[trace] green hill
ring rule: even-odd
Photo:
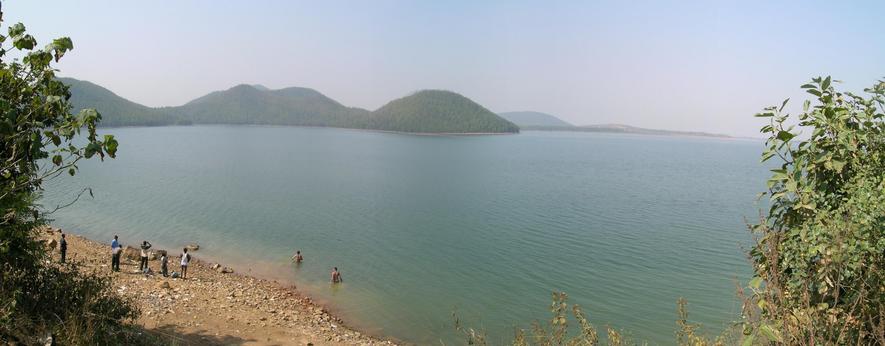
[[[519,133],[519,127],[460,94],[448,91],[434,90],[425,90],[390,102],[372,113],[368,126],[373,129],[396,131],[424,133]]]
[[[363,109],[345,106],[313,89],[296,87],[272,90],[260,85],[239,85],[226,90],[213,92],[180,106],[152,108],[129,101],[104,88],[89,82],[63,77],[64,82],[70,86],[75,112],[82,108],[96,108],[103,116],[102,126],[142,126],[188,124],[249,124],[334,127],[422,133],[498,133],[519,132],[518,127],[459,94],[445,91],[423,91],[391,102],[374,112]]]
[[[498,115],[516,124],[521,127],[526,126],[545,126],[568,127],[574,126],[573,125],[558,118],[558,117],[545,113],[530,111],[519,111],[517,112],[509,112],[499,113]]]
[[[290,88],[275,90],[262,90],[250,85],[239,85],[227,90],[214,92],[173,109],[180,118],[196,124],[252,124],[343,127],[353,127],[370,114],[367,110],[345,107],[339,103],[312,89],[302,88]]]
[[[83,81],[70,78],[58,78],[70,87],[71,99],[74,114],[84,108],[97,108],[102,115],[101,126],[155,126],[176,124],[178,120],[172,113],[164,110],[149,107],[130,101],[115,94],[109,90],[87,81]]]

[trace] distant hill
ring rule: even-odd
[[[448,91],[436,90],[425,90],[390,102],[373,113],[369,123],[369,128],[409,132],[432,133],[514,133],[519,132],[519,127],[460,94]]]
[[[102,115],[101,126],[155,126],[177,124],[178,118],[170,112],[145,106],[125,99],[102,87],[87,81],[83,81],[70,78],[59,78],[66,84],[70,86],[72,110],[75,114],[84,108],[97,108]]]
[[[198,124],[250,124],[349,127],[362,122],[357,119],[367,117],[369,112],[362,109],[346,107],[313,89],[303,88],[290,88],[275,90],[262,90],[252,86],[243,84],[223,91],[217,91],[196,99],[180,107],[174,107],[173,111],[182,119]]]
[[[420,92],[391,102],[374,112],[363,109],[345,106],[313,89],[296,87],[272,90],[260,85],[238,85],[226,90],[213,92],[180,106],[152,108],[129,101],[104,88],[89,82],[68,78],[61,78],[69,86],[72,96],[71,100],[76,112],[83,108],[95,108],[103,115],[102,126],[145,126],[187,124],[251,124],[335,127],[423,133],[510,133],[519,131],[518,127],[465,97],[453,92],[429,90]]]
[[[498,115],[521,127],[526,126],[554,126],[569,127],[573,125],[558,118],[558,117],[545,113],[530,111],[519,111],[517,112],[509,112],[499,113]]]
[[[691,131],[678,131],[642,128],[619,124],[602,124],[600,125],[570,126],[523,126],[522,129],[532,131],[561,131],[584,132],[620,133],[647,135],[678,136],[693,136],[704,137],[727,138],[732,138],[731,136],[723,134],[719,134]]]

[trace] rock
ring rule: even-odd
[[[58,244],[56,240],[54,239],[49,239],[45,241],[46,247],[50,249],[54,249],[56,248]]]
[[[220,266],[216,268],[216,271],[223,274],[233,273],[234,272],[233,269],[232,269],[228,267],[220,267]]]
[[[197,244],[193,243],[186,246],[186,248],[190,251],[196,251],[200,249],[200,246]]]
[[[166,281],[163,281],[157,284],[157,288],[166,289],[171,289],[171,285]]]
[[[127,260],[140,260],[140,250],[126,245],[122,251],[122,257]]]
[[[211,269],[216,270],[222,267],[221,266],[219,263],[214,263],[216,264],[211,265]]]

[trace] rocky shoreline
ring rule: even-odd
[[[195,258],[188,267],[187,280],[159,275],[158,251],[151,251],[149,265],[154,272],[146,275],[138,270],[140,250],[132,248],[125,249],[122,256],[120,273],[110,271],[110,246],[83,237],[66,233],[68,261],[78,264],[83,271],[93,271],[111,277],[114,289],[120,294],[131,299],[142,312],[136,323],[144,327],[146,331],[179,344],[220,345],[395,345],[394,341],[377,338],[350,328],[326,309],[298,291],[292,286],[236,273],[232,269],[217,263],[207,263]],[[59,229],[48,227],[39,232],[41,238],[52,248],[52,258],[57,261],[59,257],[57,241],[61,233]],[[178,269],[179,256],[170,252],[168,262],[169,273]]]

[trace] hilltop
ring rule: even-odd
[[[383,129],[395,131],[430,133],[514,133],[519,132],[519,127],[460,94],[448,91],[436,90],[425,90],[390,102],[373,113],[368,125],[371,129]]]
[[[95,108],[103,115],[102,126],[147,126],[205,124],[250,124],[333,127],[419,133],[512,133],[520,131],[518,126],[502,118],[462,95],[453,92],[433,90],[422,91],[391,102],[375,111],[346,106],[313,89],[294,87],[273,90],[263,86],[242,84],[226,90],[212,92],[180,106],[151,108],[128,100],[96,84],[71,78],[61,78],[70,88],[74,113],[83,108]]]

